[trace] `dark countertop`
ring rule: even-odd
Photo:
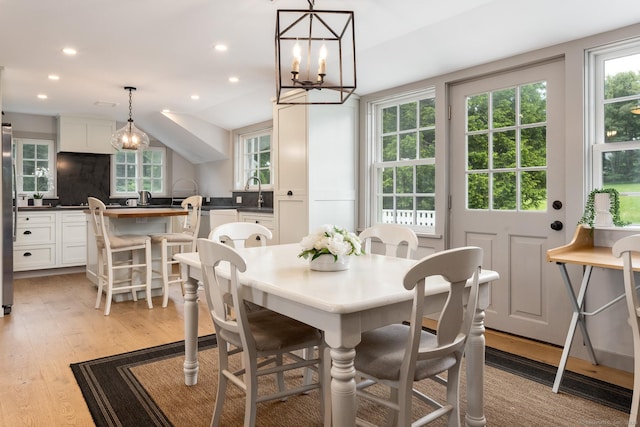
[[[260,208],[256,207],[238,206],[214,206],[206,205],[202,207],[203,211],[219,210],[226,209],[234,209],[240,212],[260,213],[267,214],[273,214],[273,208],[265,207]],[[29,206],[23,207],[19,207],[19,212],[26,211],[33,212],[54,211],[61,210],[65,211],[70,210],[85,210],[89,208],[86,205],[82,206],[78,205],[66,206],[61,205],[55,206],[47,205],[40,207]],[[178,206],[170,205],[152,205],[145,206],[138,206],[134,207],[118,205],[107,205],[107,209],[122,209],[145,208],[175,208]]]

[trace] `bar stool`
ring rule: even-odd
[[[151,280],[152,276],[151,263],[151,242],[149,236],[139,235],[111,235],[107,230],[103,214],[106,208],[104,203],[97,198],[89,197],[88,202],[91,213],[91,221],[96,239],[98,262],[98,290],[95,308],[99,308],[100,306],[103,289],[106,283],[106,298],[104,315],[109,315],[112,299],[114,293],[131,292],[133,300],[137,302],[137,290],[145,290],[147,303],[149,309],[153,308],[151,296]],[[129,276],[125,278],[116,278],[116,273],[122,270],[129,270]],[[113,259],[116,254],[127,254],[126,259]],[[144,271],[144,282],[140,279],[139,269]],[[144,259],[140,260],[140,251],[144,251]]]
[[[173,259],[173,248],[178,248],[179,252],[195,252],[200,225],[202,201],[202,196],[197,195],[186,198],[181,204],[183,209],[189,211],[188,215],[177,218],[184,221],[181,225],[181,232],[151,235],[151,243],[159,246],[161,252],[160,263],[160,271],[154,271],[162,276],[163,288],[163,300],[162,307],[167,307],[168,303],[168,295],[169,285],[173,283],[180,283],[183,287],[184,280],[179,272],[173,274],[173,266],[180,263]]]

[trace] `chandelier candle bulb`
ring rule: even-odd
[[[297,42],[293,49],[292,73],[295,74],[299,73],[299,67],[301,59],[301,50],[300,46]]]
[[[319,59],[318,75],[323,77],[326,73],[326,66],[327,50],[326,45],[323,44],[320,50]]]

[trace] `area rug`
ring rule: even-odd
[[[215,335],[199,338],[200,373],[197,385],[189,387],[184,385],[182,370],[184,343],[179,342],[75,364],[71,367],[96,425],[101,426],[208,426],[215,401],[217,359]],[[570,372],[565,373],[560,393],[556,394],[550,390],[556,372],[554,367],[487,347],[486,354],[487,365],[485,375],[485,414],[489,426],[554,426],[626,425],[632,391]],[[321,426],[322,422],[318,392],[312,392],[307,395],[295,396],[284,402],[269,402],[258,405],[258,426],[281,426],[286,427]],[[244,395],[235,387],[229,385],[221,426],[242,426]],[[384,419],[384,412],[371,404],[360,404],[358,415],[379,426]],[[441,396],[442,392],[427,382],[422,386],[427,393]],[[461,406],[466,408],[465,381],[464,372],[461,381]],[[293,373],[287,381],[301,381],[301,374]],[[415,418],[426,409],[414,404]],[[446,426],[446,419],[431,425]],[[271,387],[263,382],[260,387]]]

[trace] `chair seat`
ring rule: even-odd
[[[128,247],[133,246],[145,245],[145,243],[149,238],[148,236],[140,235],[114,235],[110,237],[110,243],[112,249],[120,249]]]
[[[361,341],[356,348],[355,366],[356,370],[381,379],[395,381],[399,380],[400,371],[405,353],[410,329],[408,325],[394,324],[363,333]],[[451,353],[441,358],[417,361],[415,370],[414,381],[418,381],[447,370],[456,364],[456,358]],[[420,338],[420,349],[437,348],[437,336],[426,331],[422,331]]]
[[[250,330],[254,337],[257,351],[271,351],[283,349],[307,343],[314,343],[321,339],[321,333],[315,328],[270,310],[262,309],[263,310],[248,312],[247,314]],[[225,340],[238,347],[242,347],[240,335],[224,329],[217,332]]]
[[[194,236],[184,233],[166,233],[164,234],[151,235],[151,239],[152,243],[161,243],[162,240],[167,240],[168,243],[190,243],[194,241]]]

